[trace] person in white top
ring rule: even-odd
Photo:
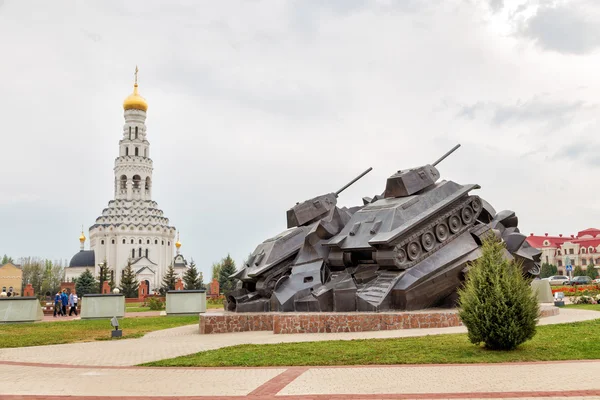
[[[71,292],[71,293],[69,296],[69,304],[70,308],[69,312],[69,316],[71,316],[73,312],[74,312],[76,316],[78,315],[77,306],[78,301],[78,297],[76,293],[75,292]]]

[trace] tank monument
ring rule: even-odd
[[[490,234],[506,242],[506,257],[521,262],[525,274],[536,276],[540,270],[540,251],[529,246],[524,235],[519,232],[517,214],[508,210],[496,212],[490,204],[471,192],[481,187],[475,184],[462,185],[449,180],[441,180],[437,165],[459,148],[458,144],[433,163],[396,172],[387,179],[384,192],[371,198],[364,196],[362,205],[349,208],[336,206],[338,195],[349,186],[368,173],[370,168],[336,192],[321,195],[297,204],[287,211],[287,230],[261,243],[250,256],[243,267],[231,277],[237,279],[236,289],[226,294],[226,309],[237,313],[278,312],[376,312],[400,310],[410,311],[436,307],[450,307],[455,304],[457,289],[464,280],[470,263],[480,257],[482,241]]]

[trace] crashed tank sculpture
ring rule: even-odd
[[[519,232],[517,215],[511,211],[496,212],[490,204],[470,192],[481,187],[474,184],[463,185],[447,180],[438,181],[440,174],[436,166],[461,145],[457,145],[434,163],[397,172],[388,178],[384,193],[371,198],[363,198],[363,206],[349,208],[336,206],[338,194],[369,172],[371,167],[335,193],[325,194],[297,204],[287,211],[287,230],[261,243],[250,256],[241,270],[231,276],[237,280],[236,289],[226,294],[226,309],[237,312],[294,311],[300,312],[333,311],[340,312],[363,311],[414,310],[455,304],[457,287],[464,281],[470,263],[480,257],[482,241],[491,234],[505,241],[507,258],[521,261],[524,273],[534,276],[539,274],[540,251],[529,246],[524,235]]]

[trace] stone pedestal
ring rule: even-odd
[[[0,298],[0,322],[28,322],[41,321],[43,317],[43,312],[39,300],[35,297],[11,297],[9,298]]]
[[[532,281],[531,285],[532,289],[536,292],[538,301],[540,303],[551,303],[555,301],[553,297],[552,292],[549,281],[545,280],[539,280],[537,279]]]
[[[122,294],[85,294],[82,299],[81,314],[81,319],[89,319],[110,318],[115,317],[120,318],[124,317],[125,311],[125,296]]]
[[[166,295],[166,315],[195,315],[206,312],[206,294],[205,290],[169,290]]]

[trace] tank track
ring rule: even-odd
[[[431,220],[409,236],[405,237],[394,243],[390,247],[380,248],[376,251],[375,257],[378,264],[385,268],[394,267],[401,270],[410,268],[453,240],[474,225],[483,208],[479,196],[468,196],[465,200],[461,201],[449,210]]]

